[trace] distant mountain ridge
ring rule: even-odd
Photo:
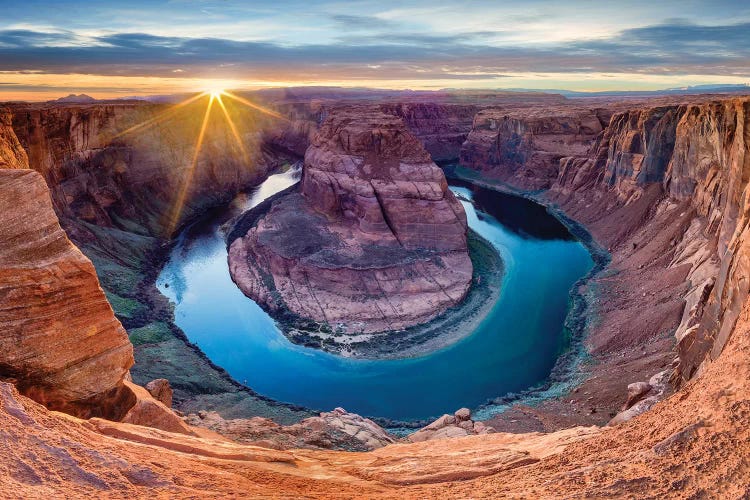
[[[523,92],[529,92],[552,93],[562,95],[565,97],[613,97],[675,95],[702,94],[711,93],[750,93],[750,84],[706,84],[700,85],[670,88],[657,90],[645,90],[641,91],[629,90],[595,91],[577,91],[558,89],[532,89],[520,88],[502,89],[500,90]]]
[[[55,100],[49,102],[62,103],[94,103],[98,100],[90,96],[82,93],[77,95],[75,94],[71,94],[65,97],[62,97]]]
[[[750,84],[704,84],[700,85],[651,90],[580,91],[556,89],[506,88],[483,89],[445,88],[437,90],[387,89],[356,87],[314,86],[306,87],[276,87],[238,92],[272,100],[296,98],[300,99],[323,98],[350,99],[368,99],[408,97],[433,97],[439,94],[475,94],[484,92],[505,93],[556,94],[568,98],[603,97],[633,97],[702,94],[750,94]],[[156,103],[169,103],[178,102],[188,97],[190,93],[177,93],[146,96],[129,96],[114,100],[138,100]],[[65,98],[59,99],[55,102],[81,102],[72,100],[66,101],[62,99],[81,97],[72,95]]]

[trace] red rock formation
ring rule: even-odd
[[[251,444],[277,449],[307,448],[312,449],[341,449],[351,451],[366,451],[376,449],[395,442],[394,438],[378,425],[369,419],[347,412],[341,408],[337,408],[330,412],[324,412],[316,416],[305,419],[293,425],[282,426],[267,418],[255,417],[248,419],[224,419],[218,413],[202,411],[198,414],[190,414],[184,420],[191,425],[211,430],[236,442]]]
[[[93,415],[119,417],[132,403],[123,393],[123,378],[133,363],[132,348],[125,331],[115,317],[99,285],[93,265],[68,239],[58,223],[43,179],[38,173],[28,170],[1,170],[0,175],[0,320],[0,369],[3,376],[17,379],[19,388],[22,392],[52,408],[87,416]]]
[[[28,158],[26,152],[21,145],[12,127],[12,116],[9,110],[0,107],[0,169],[21,169],[28,168]]]
[[[481,171],[526,189],[549,188],[557,177],[560,158],[584,155],[602,130],[607,116],[606,112],[586,108],[567,106],[551,107],[542,107],[485,109],[479,112],[474,119],[473,127],[461,149],[460,160],[462,165]]]
[[[363,108],[356,108],[351,110],[339,110],[326,121],[306,153],[302,193],[316,210],[328,216],[355,221],[362,232],[374,235],[378,238],[395,239],[405,248],[449,251],[466,250],[466,217],[460,204],[449,190],[444,176],[417,139],[406,130],[401,119]]]
[[[217,113],[213,113],[198,162],[190,173],[198,133],[206,106],[206,100],[198,100],[173,117],[167,106],[140,103],[77,105],[18,105],[13,108],[13,127],[21,143],[28,152],[30,167],[42,174],[50,187],[55,208],[66,227],[70,222],[79,221],[155,236],[163,236],[208,207],[231,199],[232,194],[255,182],[267,172],[257,129],[267,121],[251,113],[236,118],[238,129],[243,132],[246,157],[236,144],[233,136],[226,133],[226,124]],[[124,136],[119,133],[159,117],[167,112],[167,119],[150,127],[138,128]],[[183,189],[185,190],[184,202],[176,223],[171,220]],[[182,186],[188,178],[191,185]]]
[[[452,415],[445,414],[428,425],[421,429],[407,436],[404,441],[411,442],[419,442],[438,439],[444,439],[469,436],[469,435],[486,434],[494,432],[492,428],[479,421],[473,421],[471,418],[471,411],[467,408],[461,408]]]
[[[167,408],[171,408],[172,404],[173,392],[168,380],[164,379],[155,379],[146,384],[145,388],[154,398],[164,404]]]
[[[682,229],[671,239],[670,261],[663,264],[672,269],[683,267],[690,289],[684,296],[687,303],[676,334],[679,341],[678,350],[681,361],[678,371],[685,380],[694,374],[709,352],[712,360],[719,354],[735,321],[746,292],[739,282],[747,273],[747,256],[741,243],[748,222],[743,215],[747,171],[750,167],[750,159],[746,153],[750,139],[747,116],[750,103],[747,99],[726,99],[716,102],[654,107],[615,114],[593,158],[573,167],[575,160],[571,160],[564,166],[556,196],[561,199],[560,194],[573,198],[582,187],[588,186],[600,192],[614,194],[605,210],[598,202],[598,212],[607,214],[640,211],[644,215],[620,225],[612,242],[617,243],[640,225],[647,224],[647,213],[672,214],[673,225]],[[677,224],[676,217],[684,219]]]
[[[434,161],[449,161],[458,159],[461,147],[471,130],[474,117],[479,109],[479,106],[472,104],[447,104],[428,102],[406,103],[383,104],[379,107],[383,112],[400,117],[411,131],[422,143]]]
[[[371,108],[338,110],[330,115],[306,153],[301,193],[291,194],[275,202],[270,211],[245,236],[231,243],[229,258],[231,275],[244,293],[274,310],[283,306],[303,317],[326,323],[347,333],[393,330],[425,322],[461,300],[467,292],[473,272],[466,245],[466,219],[462,207],[449,190],[442,171],[435,165],[419,142],[408,132],[400,119]]]

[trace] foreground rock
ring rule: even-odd
[[[458,409],[453,415],[446,414],[420,430],[406,437],[407,442],[418,442],[439,439],[469,436],[469,435],[486,434],[494,432],[492,428],[479,421],[473,421],[471,418],[471,411],[467,408]]]
[[[152,396],[170,409],[172,405],[173,391],[167,379],[155,379],[144,386]]]
[[[426,322],[463,299],[472,280],[472,265],[468,254],[466,237],[467,225],[463,208],[448,188],[444,175],[399,118],[368,108],[350,108],[331,113],[306,153],[301,191],[290,194],[276,201],[268,212],[242,237],[230,242],[229,263],[232,277],[244,293],[273,311],[287,310],[299,316],[323,323],[340,333],[369,333],[400,329]]]
[[[46,184],[38,173],[30,170],[0,169],[0,377],[13,380],[22,393],[52,409],[86,418],[101,417],[188,434],[193,432],[167,406],[153,398],[145,389],[130,382],[129,368],[133,365],[133,348],[124,329],[115,316],[99,284],[93,265],[67,238],[54,213]],[[163,382],[160,393],[166,398]]]
[[[16,378],[20,391],[51,408],[86,416],[121,417],[133,402],[122,382],[133,362],[133,350],[125,331],[114,315],[98,282],[96,272],[92,264],[66,237],[53,210],[46,184],[39,174],[30,170],[0,170],[0,376]]]
[[[369,419],[347,412],[339,407],[331,412],[323,412],[319,416],[307,418],[294,425],[282,426],[269,419],[258,417],[247,419],[224,420],[217,412],[202,412],[190,415],[184,420],[191,425],[209,429],[238,442],[280,449],[304,448],[342,449],[352,451],[364,451],[376,449],[395,442],[394,438],[378,425]]]
[[[671,370],[665,370],[656,374],[647,382],[639,382],[628,385],[628,398],[622,410],[610,421],[608,425],[616,425],[621,424],[649,410],[658,402],[663,399],[670,388],[669,383]]]

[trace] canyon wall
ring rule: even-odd
[[[458,159],[460,150],[472,127],[473,119],[480,107],[475,104],[445,104],[424,102],[412,103],[385,103],[379,107],[385,113],[395,115],[402,119],[411,132],[421,141],[424,147],[430,155],[433,161],[440,162],[452,161]]]
[[[94,103],[85,105],[13,104],[3,118],[8,137],[16,138],[0,149],[0,161],[28,162],[28,167],[41,173],[50,189],[51,202],[67,235],[95,265],[104,293],[133,340],[136,362],[131,371],[134,380],[142,385],[156,378],[168,378],[175,389],[175,406],[190,411],[219,408],[230,416],[261,414],[291,423],[311,414],[260,400],[210,363],[173,324],[172,307],[153,284],[162,262],[167,236],[186,221],[216,205],[231,200],[235,193],[260,181],[271,168],[294,159],[285,153],[263,147],[264,130],[274,119],[228,107],[243,143],[242,149],[228,130],[220,107],[214,105],[195,167],[190,171],[207,102],[203,99],[180,108],[139,102]],[[175,210],[181,191],[184,195],[178,215]],[[14,152],[12,157],[4,155],[5,150]]]
[[[571,115],[569,111],[542,110],[530,117],[524,112],[502,117],[481,111],[461,153],[462,165],[482,170],[521,189],[551,188],[541,197],[560,207],[568,216],[586,225],[593,235],[613,253],[612,269],[620,272],[621,279],[643,290],[643,299],[631,294],[616,311],[600,305],[600,311],[613,332],[593,339],[594,347],[605,351],[618,344],[671,331],[676,334],[679,359],[674,370],[678,380],[687,380],[720,354],[746,296],[748,279],[745,202],[748,171],[748,98],[694,99],[676,103],[635,103],[629,110],[620,111],[621,102],[606,112],[595,109],[579,111],[576,123],[560,122],[558,117]],[[616,302],[623,293],[600,280],[608,300]],[[661,279],[671,286],[656,291],[648,284]],[[545,167],[537,170],[535,156],[544,158]],[[628,317],[638,326],[639,331],[627,329]]]
[[[231,198],[231,194],[263,177],[267,169],[260,144],[260,127],[268,121],[252,113],[236,126],[243,132],[244,152],[239,149],[231,134],[224,133],[226,126],[216,109],[212,112],[199,156],[192,166],[206,104],[202,99],[180,111],[165,106],[140,103],[124,104],[99,104],[84,106],[37,105],[18,106],[13,109],[13,128],[20,142],[28,153],[30,166],[41,173],[51,188],[56,209],[61,217],[79,220],[102,227],[113,227],[127,231],[157,236],[167,236],[184,222],[214,204]],[[180,212],[175,214],[175,204],[182,204]],[[258,119],[258,125],[249,125],[251,119]]]
[[[28,168],[28,156],[19,141],[12,126],[12,115],[9,109],[0,108],[0,169],[19,169]]]
[[[545,189],[551,187],[557,177],[559,161],[563,157],[584,155],[607,123],[607,111],[571,106],[553,106],[516,109],[510,108],[484,109],[475,115],[471,131],[460,151],[460,164],[484,172],[526,189]]]
[[[99,285],[93,265],[68,239],[57,221],[44,180],[33,170],[0,170],[0,332],[0,374],[15,379],[20,391],[51,408],[86,416],[120,417],[134,404],[123,385],[123,380],[133,363],[132,347],[124,329],[115,317]]]

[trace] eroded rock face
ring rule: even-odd
[[[99,284],[93,265],[68,239],[60,226],[53,210],[46,184],[38,173],[28,170],[0,170],[0,372],[4,376],[14,378],[23,393],[51,408],[86,416],[105,416],[117,418],[133,403],[122,395],[122,381],[133,362],[133,350],[125,331],[114,315]]]
[[[323,412],[318,416],[305,419],[296,424],[286,426],[282,426],[267,418],[255,417],[248,419],[235,419],[225,420],[217,412],[204,412],[188,415],[185,420],[191,425],[206,428],[238,442],[258,445],[278,449],[305,448],[342,449],[350,451],[363,451],[376,449],[395,442],[395,439],[376,423],[359,415],[350,413],[340,407],[330,412]]]
[[[460,160],[462,165],[482,171],[526,189],[541,189],[551,187],[558,175],[560,159],[564,157],[584,155],[604,128],[608,116],[606,111],[568,106],[554,106],[549,108],[543,107],[512,109],[484,109],[475,116],[473,126],[460,152]]]
[[[571,111],[559,110],[512,113],[499,117],[493,109],[478,113],[473,129],[462,150],[462,162],[468,167],[488,169],[490,174],[521,188],[551,187],[543,197],[562,207],[568,215],[585,224],[595,237],[615,253],[612,267],[621,271],[621,279],[652,282],[657,272],[670,288],[657,291],[649,284],[642,305],[638,294],[619,291],[611,298],[613,327],[621,331],[619,340],[613,336],[600,348],[634,345],[646,330],[652,337],[664,331],[675,331],[679,358],[675,380],[688,380],[721,352],[746,296],[750,262],[746,248],[748,220],[745,213],[750,137],[748,122],[749,99],[693,97],[674,102],[634,102],[625,110],[622,103],[609,104],[607,109],[581,110],[575,123],[554,117]],[[640,318],[640,332],[628,332],[625,307]],[[537,170],[534,155],[547,157],[549,169]],[[596,115],[605,125],[597,137],[594,121],[579,119]],[[536,114],[540,118],[535,131],[528,124]],[[546,145],[539,137],[551,139]]]
[[[230,243],[229,264],[233,278],[244,293],[272,310],[285,308],[300,316],[326,323],[345,333],[367,333],[399,329],[427,321],[461,300],[467,292],[472,276],[472,265],[468,255],[466,238],[467,224],[463,208],[448,188],[445,177],[416,138],[410,134],[400,119],[371,108],[339,109],[329,116],[306,153],[302,189],[277,200],[266,215],[243,237]]]
[[[495,431],[492,428],[487,426],[482,422],[472,420],[470,408],[461,408],[452,415],[446,414],[436,420],[418,431],[407,436],[404,441],[411,442],[419,442],[440,439],[453,438],[481,434],[489,434]]]
[[[229,201],[232,195],[266,173],[259,132],[250,135],[246,121],[256,120],[254,131],[266,120],[249,114],[236,124],[244,135],[245,154],[238,149],[231,134],[226,134],[223,122],[211,120],[195,168],[191,169],[197,133],[207,101],[199,100],[178,114],[170,115],[170,107],[139,103],[76,105],[19,105],[13,108],[13,127],[20,142],[28,153],[30,167],[42,174],[50,187],[54,205],[59,217],[68,225],[81,221],[99,226],[160,237],[168,236],[187,220],[222,200]],[[154,126],[141,126],[165,116],[165,120]],[[180,205],[179,213],[175,212],[175,205]]]
[[[480,107],[472,104],[446,104],[423,102],[421,103],[402,103],[384,104],[379,107],[383,112],[400,117],[409,129],[422,143],[434,161],[449,161],[458,159],[461,147],[472,128],[473,119]]]
[[[29,167],[27,154],[21,145],[12,127],[12,116],[11,111],[0,107],[0,169],[24,169]]]

